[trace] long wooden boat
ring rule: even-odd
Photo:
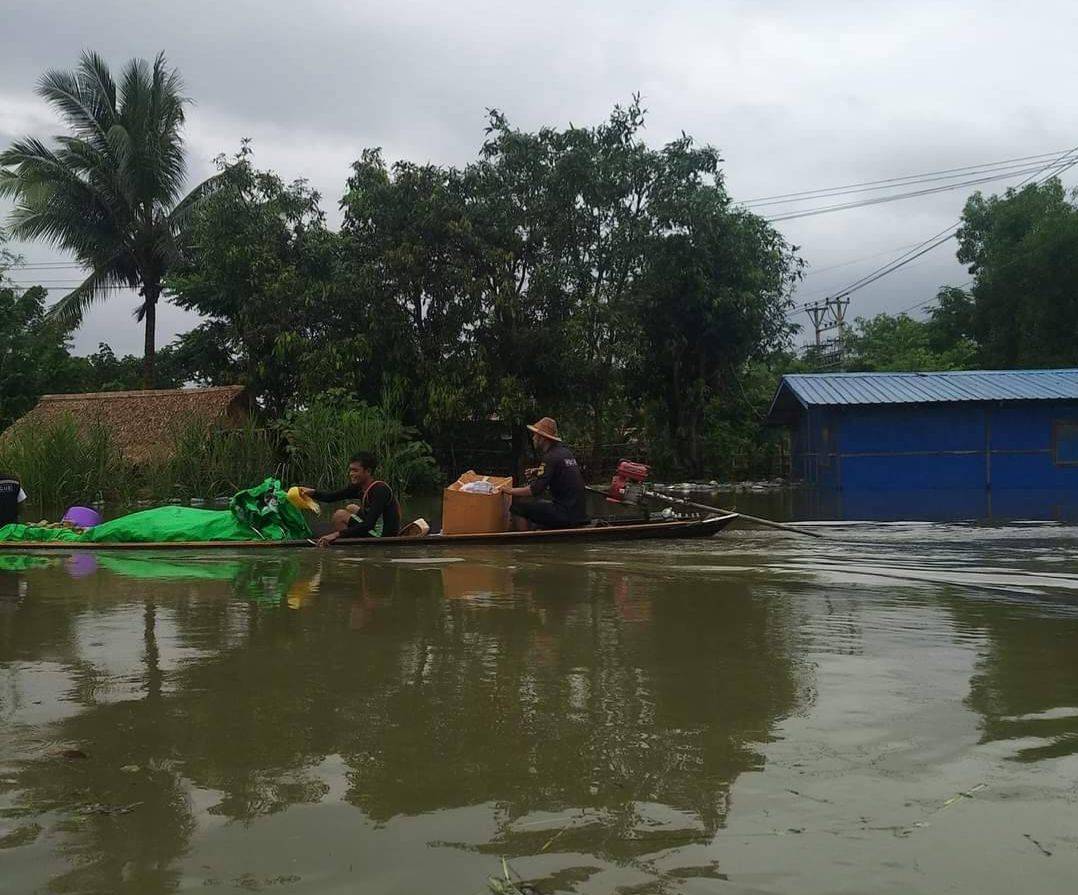
[[[512,545],[553,542],[587,543],[612,541],[704,538],[716,535],[739,516],[735,513],[699,518],[657,522],[641,520],[617,520],[575,528],[537,531],[447,535],[435,534],[424,537],[350,539],[339,540],[329,549],[356,551],[391,549],[428,549],[433,547],[501,544]],[[231,550],[317,548],[315,540],[272,541],[266,540],[248,541],[91,543],[65,542],[0,542],[0,553],[109,551],[122,550],[193,550],[224,549]]]

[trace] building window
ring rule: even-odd
[[[1078,465],[1078,421],[1055,421],[1053,425],[1053,457],[1055,464],[1065,466]]]

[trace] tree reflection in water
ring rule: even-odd
[[[1064,591],[1051,600],[1037,601],[1022,598],[1020,612],[1012,599],[979,595],[977,599],[953,597],[948,603],[960,629],[987,634],[986,644],[971,680],[967,705],[982,716],[982,743],[1014,740],[1014,760],[1032,762],[1078,754],[1078,652],[1073,647],[1078,638],[1078,614],[1072,605],[1072,593]]]
[[[461,836],[456,846],[507,856],[534,855],[549,849],[627,865],[679,845],[710,840],[726,821],[732,784],[740,774],[763,767],[758,745],[768,740],[777,722],[799,708],[805,687],[783,596],[754,594],[751,586],[669,574],[648,564],[597,565],[567,562],[554,550],[531,554],[469,551],[464,562],[401,563],[388,558],[355,562],[331,556],[265,557],[144,565],[104,561],[99,572],[72,579],[62,565],[30,572],[30,594],[15,611],[0,614],[0,660],[58,661],[70,677],[78,711],[49,725],[47,737],[86,750],[85,762],[30,755],[18,767],[19,803],[27,814],[62,818],[64,848],[76,867],[52,882],[57,890],[162,891],[177,885],[175,866],[187,850],[201,810],[246,824],[294,805],[321,802],[330,790],[318,767],[328,756],[341,756],[348,770],[344,799],[376,823],[468,806],[491,805],[497,832],[480,842]],[[102,611],[137,613],[115,635],[142,638],[138,692],[116,700],[101,696],[116,680],[85,660],[80,631],[91,616]],[[210,808],[194,808],[194,789],[218,794]],[[36,588],[63,588],[63,598],[33,599]],[[528,818],[571,817],[552,826]],[[167,615],[169,645],[158,642]]]

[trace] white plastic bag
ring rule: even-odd
[[[492,483],[485,481],[472,481],[461,486],[460,490],[467,493],[490,494],[495,493],[496,488]]]

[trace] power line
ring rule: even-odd
[[[19,281],[0,279],[0,288],[10,287],[23,291],[39,287],[53,290],[68,289],[74,289],[81,285],[83,281],[67,283],[52,281]],[[131,290],[137,288],[124,285],[105,284],[96,288],[100,290]]]
[[[816,208],[784,213],[764,218],[769,222],[774,223],[798,219],[833,212],[881,204],[944,192],[1010,178],[1023,174],[1037,174],[1045,169],[1041,168],[1024,168],[1020,170],[986,176],[949,184],[885,196],[859,200],[851,202],[822,206]],[[1059,173],[1066,169],[1069,165],[1060,169]]]
[[[938,296],[933,296],[932,298],[925,300],[900,311],[898,315],[906,314],[910,311],[917,309],[934,302],[938,301]]]
[[[846,185],[761,197],[745,200],[739,204],[750,205],[775,200],[828,192],[852,190],[858,188],[909,180],[919,180],[939,175],[972,171],[979,168],[990,168],[1006,164],[1031,161],[1059,156],[1067,150],[1058,150],[1045,153],[1008,159],[997,162],[985,163],[924,173],[863,182]]]
[[[1030,256],[1031,252],[1029,250],[1019,253],[997,267],[996,272],[1007,269],[1013,265],[1025,260]],[[900,314],[905,313],[932,303],[939,300],[939,292],[937,295],[906,308],[898,312]],[[959,290],[963,290],[975,283],[975,279],[972,278],[952,288]]]
[[[952,180],[959,178],[995,174],[1005,176],[1010,172],[1016,175],[1037,169],[1030,162],[937,176],[884,183],[879,185],[856,188],[846,188],[829,191],[815,191],[802,196],[749,203],[742,203],[745,207],[756,208],[778,205],[787,205],[819,199],[837,198],[843,196],[916,186],[921,184]]]
[[[911,191],[888,196],[779,214],[766,220],[776,222],[920,196],[1032,172],[1039,173],[1045,169],[1041,167],[1030,167],[1027,162],[1061,155],[1056,151],[917,174],[894,177],[836,187],[831,187],[762,197],[738,203],[745,207],[808,201],[814,198],[833,198],[878,189],[895,188],[955,178],[970,173],[992,175],[924,190]],[[26,270],[49,270],[69,268],[86,268],[81,262],[52,261],[48,262],[19,262],[9,265],[9,269]]]
[[[863,191],[868,188],[882,188],[880,184],[909,186],[915,183],[957,177],[969,172],[982,173],[994,171],[986,176],[924,189],[781,214],[766,219],[773,223],[918,197],[1026,174],[1030,175],[1017,186],[1022,186],[1032,178],[1048,172],[1045,178],[1060,175],[1078,163],[1078,158],[1067,160],[1078,147],[1061,153],[1046,153],[914,175],[890,178],[842,187],[833,187],[772,196],[746,202],[741,204],[783,204],[775,200],[808,201],[797,197],[826,198]],[[843,295],[862,288],[915,260],[953,237],[961,225],[960,221],[925,241],[912,245],[909,251],[871,272],[833,295]],[[8,266],[9,270],[39,270],[59,272],[67,268],[85,268],[79,262],[49,262],[19,263]],[[63,280],[41,280],[36,282],[8,281],[17,286],[53,286],[57,288],[74,288],[82,283]],[[878,254],[809,272],[808,276],[856,263],[885,253]],[[1054,156],[1047,165],[1032,168],[1020,163]],[[804,304],[795,311],[804,311],[809,305]],[[123,285],[108,288],[130,288]]]
[[[842,289],[831,294],[835,296],[844,296],[864,288],[915,260],[935,248],[954,238],[962,224],[962,219],[958,221],[884,265],[869,273]],[[1073,157],[1078,150],[1078,146],[1075,146],[1019,183],[1015,188],[1020,188],[1038,176],[1044,175],[1039,182],[1043,182],[1054,176],[1058,176],[1078,163],[1078,157]],[[802,311],[807,310],[808,304],[794,310]]]
[[[894,253],[896,251],[911,247],[917,244],[910,244],[885,250],[854,259],[820,268],[815,268],[802,275],[802,279],[848,266]]]
[[[17,262],[9,266],[9,269],[27,270],[32,269],[51,269],[75,267],[85,267],[79,262],[53,262],[23,263]]]

